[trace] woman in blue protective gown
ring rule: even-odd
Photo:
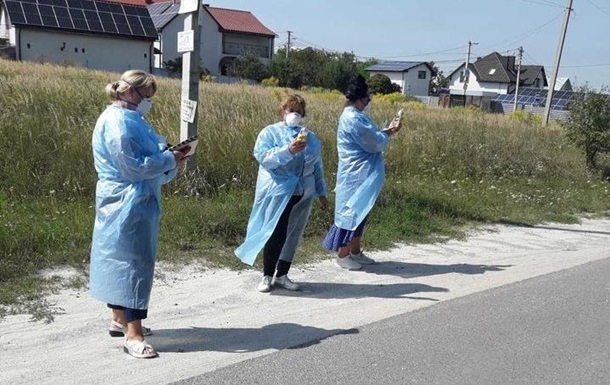
[[[393,120],[389,127],[380,131],[368,116],[372,100],[365,80],[360,74],[350,80],[346,93],[346,105],[340,117],[337,132],[338,167],[336,179],[335,220],[322,243],[325,249],[338,252],[336,262],[340,267],[350,270],[360,270],[363,264],[374,264],[374,260],[362,253],[360,242],[368,215],[374,205],[384,183],[385,173],[383,151],[387,148],[390,136],[400,129],[400,120]]]
[[[328,206],[326,184],[323,173],[320,142],[315,134],[302,126],[301,122],[306,113],[306,102],[300,95],[290,95],[280,105],[278,111],[283,121],[265,127],[258,135],[254,148],[253,154],[259,165],[254,202],[247,228],[246,240],[235,251],[236,256],[247,264],[252,265],[261,249],[263,250],[263,277],[257,289],[261,292],[269,292],[274,286],[290,290],[299,290],[299,285],[288,278],[288,273],[299,242],[308,220],[314,199],[319,198],[322,210],[326,210]]]
[[[144,118],[152,104],[151,100],[157,89],[156,79],[151,75],[141,70],[128,70],[119,80],[106,85],[106,92],[113,102],[105,109],[97,120],[92,139],[94,163],[98,178],[96,189],[96,215],[93,233],[90,266],[90,290],[93,297],[106,303],[113,310],[109,333],[113,336],[125,336],[124,351],[138,358],[151,358],[157,356],[156,350],[143,338],[151,332],[142,326],[142,319],[146,318],[153,281],[161,206],[161,185],[168,182],[176,176],[177,168],[185,160],[182,152],[168,150],[166,140],[155,133],[153,128]]]

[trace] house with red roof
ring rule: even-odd
[[[203,65],[209,70],[212,75],[227,75],[227,71],[232,61],[242,54],[253,53],[258,56],[263,63],[267,63],[272,59],[276,34],[264,25],[249,11],[213,7],[204,3],[199,13],[200,37],[200,54]],[[177,52],[177,33],[184,30],[184,20],[186,15],[177,13],[181,5],[175,1],[165,1],[149,4],[148,9],[159,35],[159,39],[155,45],[156,51],[154,66],[158,68],[163,68],[165,62],[179,58],[183,55]],[[147,1],[145,0],[122,0],[126,1]]]

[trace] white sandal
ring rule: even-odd
[[[145,340],[141,341],[125,339],[123,348],[124,352],[136,358],[151,358],[158,357],[158,354],[152,346]]]

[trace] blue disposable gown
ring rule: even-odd
[[[94,162],[98,177],[96,189],[96,216],[93,233],[90,268],[90,290],[93,297],[107,303],[137,309],[147,309],[151,292],[154,272],[161,206],[161,185],[176,176],[176,163],[172,151],[164,151],[167,146],[165,139],[157,134],[138,112],[111,105],[100,116],[94,129],[92,141]]]
[[[254,261],[275,229],[280,217],[292,195],[303,195],[302,199],[293,207],[289,219],[287,237],[279,259],[291,262],[308,219],[314,197],[326,196],[327,190],[321,156],[321,143],[313,132],[309,131],[307,145],[303,151],[295,155],[290,153],[289,145],[302,127],[288,127],[282,122],[266,127],[259,133],[253,152],[259,166],[254,202],[247,228],[246,240],[235,251],[236,256],[246,264],[253,265]]]
[[[335,225],[340,228],[348,230],[355,230],[368,214],[374,205],[383,185],[385,178],[385,170],[382,152],[386,149],[390,137],[377,129],[374,123],[364,114],[354,107],[348,106],[340,116],[337,133],[338,167],[337,174],[335,208]]]

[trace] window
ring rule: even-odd
[[[491,75],[495,74],[496,70],[495,68],[491,69],[490,68],[489,75]]]
[[[460,77],[459,82],[462,83],[464,82],[465,78],[465,71],[461,71],[460,73]]]
[[[85,49],[83,47],[81,51],[83,53],[85,53]]]
[[[418,71],[418,79],[426,79],[426,71],[422,70],[423,71]]]

